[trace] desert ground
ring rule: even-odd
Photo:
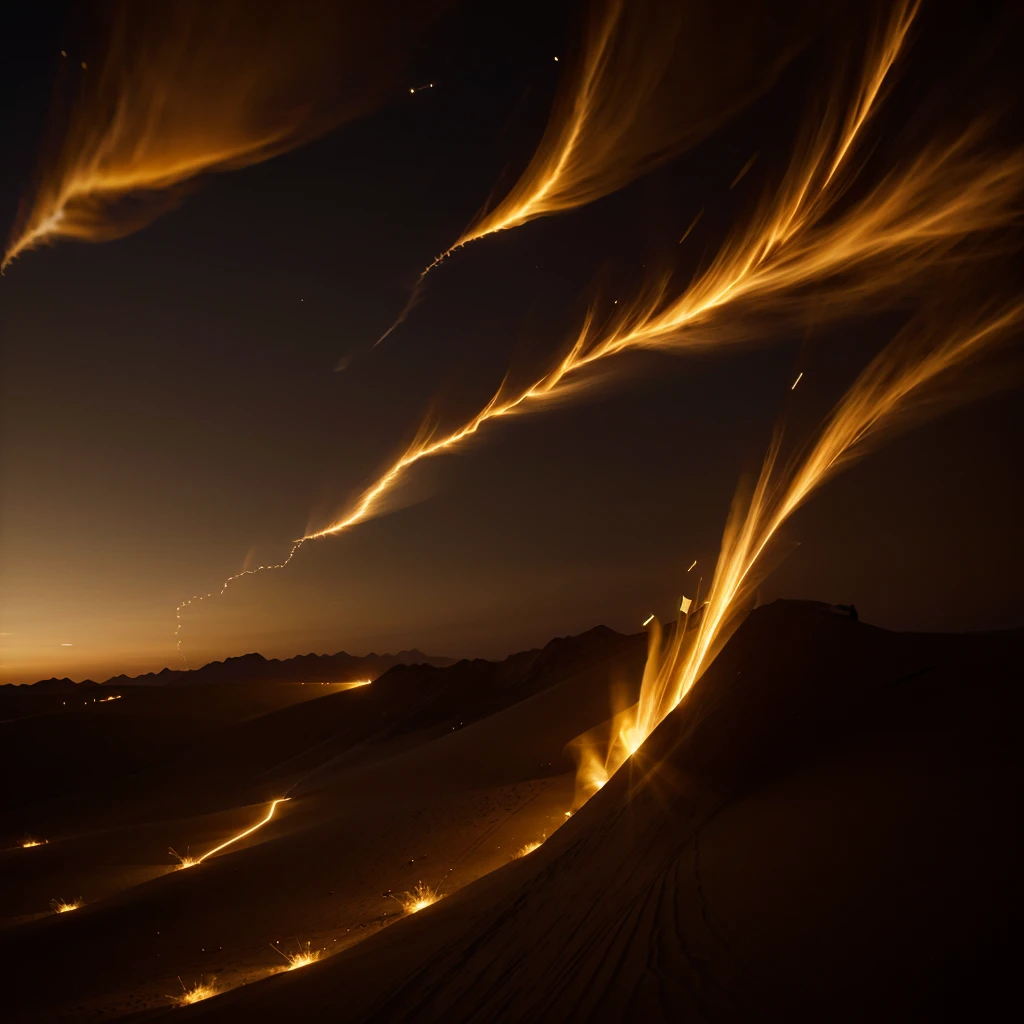
[[[1020,918],[1016,794],[1021,748],[1020,631],[956,636],[890,633],[809,602],[777,602],[752,611],[693,690],[603,789],[578,809],[572,741],[636,697],[646,654],[646,635],[623,636],[601,627],[504,660],[382,666],[372,680],[235,679],[245,668],[190,685],[108,685],[70,693],[1,693],[0,954],[6,977],[0,1015],[9,1022],[170,1019],[213,1021],[646,1021],[990,1019],[1012,990],[1014,922]],[[281,798],[263,827],[185,870],[168,850],[197,859],[263,819]],[[405,911],[400,898],[422,883],[442,898],[417,912]],[[184,992],[203,985],[210,998],[180,1006]],[[318,961],[290,970],[288,956],[319,953]],[[54,913],[52,901],[82,902],[72,913]]]

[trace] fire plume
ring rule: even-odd
[[[217,993],[212,983],[206,983],[204,978],[190,986],[186,986],[179,976],[178,980],[183,992],[176,996],[170,996],[178,1006],[190,1005],[205,1000]]]
[[[433,5],[386,0],[372,11],[320,0],[298,4],[273,3],[268,0],[178,0],[170,4],[115,4],[100,58],[83,63],[72,90],[76,96],[69,110],[54,110],[53,146],[46,152],[32,201],[22,209],[3,259],[4,268],[20,253],[63,238],[99,242],[122,237],[142,228],[179,200],[185,188],[203,174],[242,168],[280,154],[370,109],[382,95],[405,40],[412,38]]]
[[[1020,185],[1024,171],[1024,150],[990,153],[982,149],[983,125],[977,124],[947,142],[935,142],[844,210],[836,210],[853,177],[848,161],[882,94],[885,81],[902,48],[918,8],[916,0],[896,4],[887,24],[872,42],[860,77],[845,104],[836,95],[799,147],[780,186],[770,192],[746,227],[730,236],[709,265],[675,298],[665,279],[599,330],[596,310],[590,310],[575,340],[557,364],[525,388],[513,389],[506,380],[477,414],[447,434],[425,423],[407,449],[334,522],[306,533],[302,541],[338,534],[383,512],[388,497],[411,467],[422,460],[461,447],[491,421],[538,409],[579,389],[599,363],[624,352],[641,349],[677,353],[750,340],[752,327],[726,329],[719,321],[726,311],[790,313],[801,307],[811,286],[818,287],[816,308],[834,315],[850,305],[901,293],[926,270],[942,262],[966,238],[998,229],[1020,212]]]
[[[272,800],[264,817],[253,825],[233,835],[223,842],[201,856],[195,857],[178,855],[172,848],[168,851],[179,861],[179,870],[199,865],[207,859],[254,833],[272,820],[277,806],[291,798],[284,797]]]
[[[1024,303],[1017,302],[963,318],[952,327],[940,316],[918,319],[911,324],[865,368],[822,426],[815,440],[794,458],[780,465],[780,435],[773,438],[752,493],[737,497],[725,529],[716,568],[703,613],[694,630],[687,630],[685,617],[664,643],[659,625],[654,624],[638,704],[621,720],[605,758],[590,748],[579,766],[584,791],[589,779],[609,777],[693,687],[747,607],[756,586],[768,571],[763,559],[784,523],[818,488],[899,427],[957,401],[948,386],[974,362],[1013,335],[1024,322]]]

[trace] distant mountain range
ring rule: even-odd
[[[47,693],[66,693],[97,686],[178,686],[246,681],[313,682],[344,682],[376,678],[395,665],[426,665],[444,667],[453,664],[456,659],[434,656],[413,649],[391,654],[370,654],[361,657],[342,652],[330,655],[305,654],[282,660],[266,658],[256,652],[215,662],[194,670],[173,670],[169,668],[133,677],[121,674],[99,683],[90,679],[77,683],[68,678],[52,678],[28,684],[31,689]]]

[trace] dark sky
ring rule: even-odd
[[[511,364],[517,374],[541,370],[577,328],[590,300],[630,299],[646,276],[669,265],[685,280],[783,163],[838,29],[824,29],[773,90],[704,144],[602,201],[478,242],[432,274],[428,294],[407,323],[371,355],[367,348],[399,311],[420,268],[455,239],[490,193],[512,183],[539,139],[580,14],[572,4],[464,5],[437,22],[405,67],[406,85],[436,84],[411,96],[404,84],[373,113],[265,164],[210,177],[176,208],[133,236],[100,245],[68,243],[24,255],[0,281],[3,356],[0,599],[2,681],[23,682],[55,674],[83,678],[180,665],[173,644],[174,606],[248,564],[283,558],[292,540],[357,493],[406,442],[430,409],[451,426],[483,404]],[[279,658],[307,651],[424,649],[437,654],[497,656],[602,622],[632,632],[653,611],[671,618],[675,594],[693,591],[690,561],[710,575],[729,502],[741,474],[756,471],[777,416],[806,432],[907,316],[866,312],[835,327],[783,329],[770,342],[697,357],[641,356],[620,360],[600,387],[575,402],[489,427],[471,447],[416,468],[402,508],[342,536],[307,544],[286,570],[245,581],[187,614],[183,643],[191,664],[254,650]],[[1023,622],[1020,457],[1024,426],[1019,390],[1006,390],[901,437],[830,484],[786,529],[799,546],[761,593],[856,603],[864,619],[895,629],[987,629]],[[950,20],[929,10],[875,136],[879,163],[959,105],[990,102],[1005,86],[1017,24],[996,4]],[[9,15],[2,42],[12,84],[4,90],[2,213],[8,225],[28,191],[67,18],[59,3]],[[701,206],[708,212],[683,248],[676,243]],[[728,184],[754,151],[759,160],[736,190]]]

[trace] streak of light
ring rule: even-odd
[[[690,572],[697,564],[697,560],[695,559],[689,567],[688,566],[687,572]]]
[[[778,12],[753,27],[751,10],[710,18],[697,6],[639,0],[595,0],[578,60],[570,66],[534,156],[518,180],[501,200],[478,216],[456,241],[426,266],[398,318],[375,343],[374,348],[404,322],[420,298],[426,275],[467,244],[543,217],[573,210],[610,194],[707,136],[773,83],[801,44],[793,42],[807,27],[786,25]],[[706,53],[731,51],[712,68],[707,66]],[[719,39],[722,24],[729,24],[731,30]]]
[[[221,0],[217,3],[116,4],[105,30],[102,59],[87,75],[78,75],[71,107],[52,111],[54,145],[45,152],[36,189],[15,225],[3,259],[3,268],[24,251],[62,239],[101,242],[123,237],[149,224],[181,199],[188,185],[203,175],[252,165],[287,151],[372,109],[384,95],[400,52],[433,14],[433,3],[377,2],[371,15],[350,5],[326,2],[291,4],[252,0]]]
[[[59,898],[50,901],[50,906],[53,911],[58,914],[72,911],[78,909],[83,906],[83,902],[80,898],[70,901],[66,901]]]
[[[37,847],[47,844],[49,840],[38,840],[28,837],[21,843],[21,848],[25,849]]]
[[[524,389],[509,391],[507,378],[477,414],[447,434],[426,422],[408,447],[333,523],[307,532],[302,541],[338,534],[385,511],[385,500],[417,462],[462,446],[490,421],[546,406],[579,390],[588,380],[584,374],[611,357],[636,349],[678,353],[751,340],[749,330],[725,329],[717,322],[728,308],[790,311],[810,285],[827,286],[828,312],[835,316],[853,304],[862,311],[871,299],[899,293],[941,261],[965,238],[1002,228],[1019,211],[1024,149],[992,154],[978,152],[983,126],[975,125],[950,142],[933,143],[838,215],[832,216],[852,177],[840,173],[881,92],[882,84],[900,51],[918,8],[916,0],[897,3],[883,34],[873,44],[852,100],[844,106],[834,98],[825,117],[817,117],[809,137],[799,148],[780,187],[771,191],[751,222],[728,239],[706,269],[676,298],[669,296],[667,280],[655,285],[648,295],[622,308],[608,326],[599,331],[597,312],[591,309],[570,349],[548,372]]]
[[[694,229],[704,213],[704,207],[702,207],[695,216],[680,239],[678,244],[682,244]]]
[[[65,647],[70,647],[74,645],[71,643],[61,643],[60,646]]]
[[[791,391],[794,390],[799,383],[803,376],[803,371],[801,371],[796,378],[791,386]]]
[[[420,881],[412,890],[393,897],[401,906],[404,912],[409,914],[419,912],[442,898],[440,891]]]
[[[756,587],[768,572],[761,561],[783,524],[820,487],[914,415],[921,419],[964,398],[951,387],[974,361],[1015,335],[1024,321],[1024,302],[1019,301],[969,316],[915,320],[865,368],[834,409],[812,443],[783,466],[779,462],[781,436],[777,434],[769,447],[758,480],[749,497],[738,495],[726,525],[714,577],[702,617],[694,631],[687,632],[685,620],[663,644],[658,625],[652,631],[639,701],[622,720],[603,760],[597,750],[588,749],[580,763],[579,790],[584,791],[596,770],[601,777],[609,777],[691,690],[742,617]]]
[[[272,801],[264,817],[253,825],[233,835],[223,842],[206,853],[198,857],[183,856],[178,854],[172,847],[168,852],[179,861],[179,869],[189,868],[200,864],[212,856],[254,833],[271,821],[278,805],[291,799],[285,796]]]
[[[758,154],[756,152],[744,165],[730,184],[729,188],[732,189],[743,179],[753,166],[757,159]]]
[[[645,627],[653,621],[655,617],[653,613],[641,624]]]
[[[211,591],[205,594],[197,594],[179,603],[175,610],[176,626],[174,632],[175,646],[184,663],[188,668],[188,660],[182,648],[183,613],[192,605],[214,597],[223,595],[231,583],[239,579],[263,572],[284,569],[292,560],[305,540],[299,540],[294,542],[287,556],[279,563],[258,566],[257,568],[244,570],[225,579],[217,591]]]
[[[303,946],[301,942],[297,942],[297,952],[293,953],[282,951],[277,944],[271,943],[271,947],[288,963],[287,971],[303,967],[320,960],[324,950],[320,949],[313,950],[309,941]]]

